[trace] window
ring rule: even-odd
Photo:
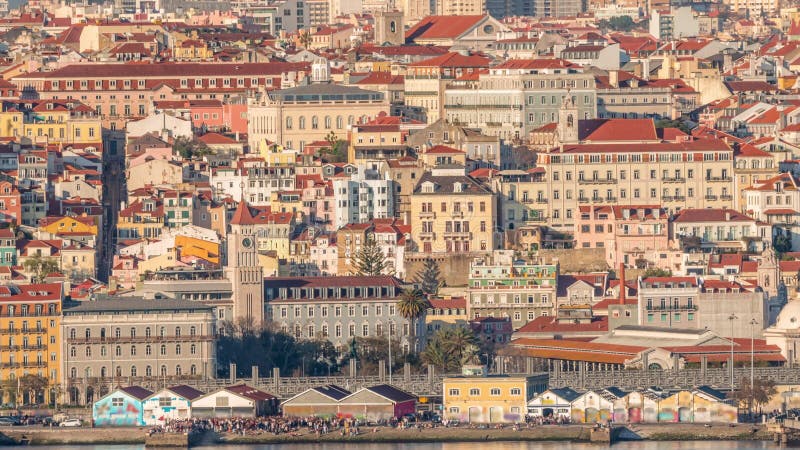
[[[450,390],[449,388],[449,395],[452,396],[459,396],[460,394],[460,389],[455,388],[451,388]]]
[[[469,395],[472,396],[479,396],[480,394],[480,389],[476,388],[471,388],[469,391]]]
[[[501,395],[501,391],[500,388],[491,388],[490,391],[490,395],[494,396],[498,396]]]
[[[514,396],[518,396],[521,395],[521,389],[519,388],[511,388],[510,391],[510,395]]]

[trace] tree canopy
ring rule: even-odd
[[[366,241],[360,248],[356,254],[354,259],[353,266],[356,274],[360,276],[375,276],[384,274],[388,271],[389,267],[383,251],[373,237],[368,237]]]
[[[442,283],[440,279],[441,277],[441,273],[437,262],[431,258],[426,258],[423,263],[423,268],[417,273],[415,281],[419,284],[421,289],[425,294],[433,296],[437,295]]]

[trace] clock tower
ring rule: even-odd
[[[256,246],[255,231],[256,220],[252,215],[250,209],[243,199],[239,204],[230,223],[230,231],[227,237],[227,259],[226,274],[232,285],[232,317],[224,318],[235,321],[244,320],[257,327],[264,323],[264,302],[263,269],[259,264]]]

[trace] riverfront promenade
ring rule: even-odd
[[[521,429],[515,432],[509,424],[502,429],[475,429],[466,426],[418,430],[414,428],[402,430],[378,426],[375,433],[371,427],[364,427],[358,436],[343,436],[339,433],[329,433],[321,436],[304,429],[293,435],[264,433],[239,434],[223,433],[213,437],[219,442],[236,444],[262,443],[355,442],[466,442],[489,441],[564,441],[581,442],[588,441],[590,425],[547,425]],[[34,427],[0,429],[0,433],[18,443],[24,436],[30,439],[31,444],[49,445],[92,444],[144,444],[149,427],[117,428],[46,429]],[[739,424],[733,427],[724,424],[712,425],[667,423],[669,424],[635,424],[627,427],[645,440],[768,440],[772,437],[764,427],[745,424]]]

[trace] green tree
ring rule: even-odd
[[[672,271],[659,268],[649,268],[641,275],[645,278],[650,277],[668,277],[672,276]]]
[[[777,235],[773,241],[773,247],[777,253],[784,253],[792,251],[792,246],[791,239],[787,236],[783,234],[779,234],[781,235]]]
[[[206,155],[213,153],[209,147],[204,143],[196,139],[190,139],[183,137],[177,137],[173,144],[173,151],[186,159],[201,158]]]
[[[27,272],[31,274],[32,280],[37,283],[41,283],[48,274],[56,272],[60,272],[61,269],[57,261],[51,258],[45,257],[39,254],[33,255],[35,256],[30,257],[23,262],[23,266]]]
[[[347,142],[339,139],[335,132],[331,130],[325,137],[325,141],[329,144],[327,147],[321,149],[320,154],[327,162],[347,162],[348,155],[347,154]]]
[[[423,317],[427,310],[431,306],[429,300],[425,297],[423,292],[415,287],[411,289],[405,289],[402,293],[398,302],[397,307],[399,314],[410,322],[410,330],[409,335],[412,352],[415,352],[417,348],[416,341],[416,322],[419,318]]]
[[[40,394],[43,394],[44,390],[48,385],[48,381],[46,378],[36,375],[28,374],[22,376],[19,380],[19,386],[20,390],[23,394],[23,399],[27,394],[27,403],[36,403]]]
[[[762,405],[769,403],[772,398],[777,394],[777,389],[773,380],[760,378],[754,378],[751,390],[751,381],[748,377],[744,377],[739,381],[738,388],[732,392],[731,396],[747,409],[752,412],[759,408]]]
[[[654,122],[655,128],[678,128],[683,132],[689,134],[691,133],[691,129],[689,127],[683,120],[660,119]]]
[[[608,20],[601,20],[598,25],[603,29],[607,30],[622,31],[630,31],[638,26],[637,25],[630,16],[619,16],[613,17]]]
[[[309,47],[312,41],[310,30],[300,30],[299,35],[299,41],[301,45],[305,48]]]
[[[423,267],[417,274],[415,281],[420,284],[421,289],[425,294],[433,296],[437,295],[442,282],[440,281],[441,273],[437,262],[431,258],[426,258],[423,263]]]
[[[362,276],[377,276],[389,272],[389,266],[382,250],[373,237],[369,236],[356,254],[354,259],[353,266],[357,275]]]
[[[458,371],[463,365],[468,364],[479,351],[478,340],[472,330],[463,326],[459,326],[454,328],[444,328],[439,330],[429,339],[425,349],[421,355],[423,362],[433,365],[444,371]]]

